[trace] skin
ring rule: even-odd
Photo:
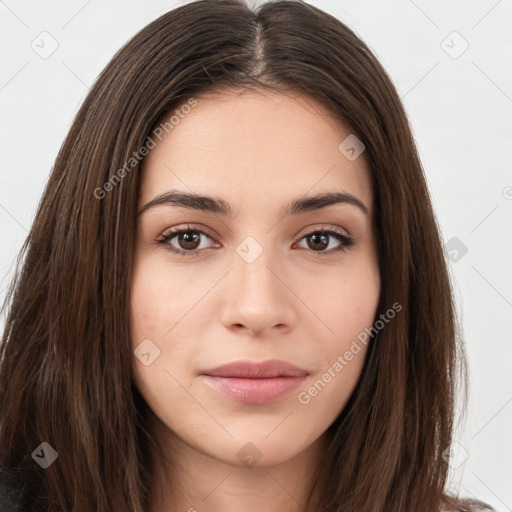
[[[148,338],[160,349],[160,354],[148,367],[135,357],[133,369],[136,385],[153,413],[147,427],[156,438],[169,465],[154,461],[151,510],[246,511],[299,511],[324,449],[325,431],[342,411],[360,376],[367,347],[363,347],[307,405],[298,401],[298,394],[308,390],[349,348],[359,333],[373,325],[380,292],[380,278],[372,221],[372,187],[364,154],[351,162],[339,151],[338,146],[351,132],[314,100],[303,95],[228,91],[196,97],[198,104],[150,151],[144,162],[140,191],[139,210],[156,196],[172,189],[223,198],[237,214],[232,218],[170,205],[158,205],[139,215],[131,306],[132,349]],[[311,372],[301,387],[274,403],[259,405],[236,402],[206,384],[200,371],[238,360],[264,361],[270,359],[284,360]],[[350,204],[335,204],[319,210],[283,217],[280,212],[294,198],[341,190],[355,196],[368,208],[368,215]],[[206,230],[193,257],[174,255],[156,242],[160,235],[174,227]],[[323,249],[306,234],[336,227],[353,237],[355,244],[347,250],[333,251],[341,242],[329,236]],[[256,240],[263,252],[250,264],[235,251],[247,235]],[[236,455],[249,442],[248,451],[262,458],[250,467]],[[167,244],[182,250],[192,247],[177,236]]]

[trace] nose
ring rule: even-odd
[[[245,331],[254,335],[274,335],[277,331],[284,333],[294,328],[297,318],[296,306],[299,301],[293,292],[293,284],[288,282],[290,278],[288,273],[270,255],[270,251],[263,251],[257,259],[249,263],[237,255],[233,260],[233,268],[227,277],[227,284],[226,295],[223,303],[222,320],[223,324],[228,330]]]

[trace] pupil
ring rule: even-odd
[[[326,235],[321,235],[315,234],[310,236],[311,239],[314,240],[313,245],[315,245],[315,239],[317,242],[320,238],[322,247],[320,247],[321,248],[325,248],[328,244],[326,243],[326,239],[327,239]],[[320,248],[318,247],[318,246],[315,248]],[[316,247],[311,247],[314,248]]]
[[[195,244],[197,245],[198,239],[199,238],[198,234],[183,233],[180,237],[180,242],[184,242],[185,246],[182,248],[187,249],[194,249],[197,247],[193,245]],[[192,246],[187,246],[187,244],[192,244]]]

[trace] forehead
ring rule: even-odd
[[[168,190],[174,189],[226,198],[238,212],[253,203],[261,208],[263,203],[286,202],[287,198],[329,191],[345,191],[359,198],[371,210],[372,194],[370,177],[364,154],[351,162],[338,147],[351,133],[350,128],[338,120],[324,107],[311,97],[296,93],[257,92],[245,90],[204,94],[195,98],[195,105],[182,111],[178,107],[161,119],[163,123],[174,114],[172,127],[148,154],[144,160],[140,196],[141,204]]]

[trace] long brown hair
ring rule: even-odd
[[[0,351],[0,469],[21,478],[26,492],[50,510],[144,512],[148,506],[151,474],[147,455],[151,439],[144,427],[148,408],[133,384],[129,310],[141,157],[137,156],[162,116],[207,91],[247,87],[304,93],[322,103],[364,143],[374,192],[374,220],[382,288],[377,317],[398,301],[404,310],[371,341],[361,378],[345,409],[327,431],[328,446],[310,493],[311,502],[324,512],[381,512],[415,510],[438,512],[441,504],[450,510],[476,510],[481,503],[446,496],[449,448],[452,440],[457,382],[465,383],[465,362],[445,258],[423,171],[404,109],[388,75],[366,45],[341,21],[299,0],[270,1],[253,10],[241,0],[201,0],[178,7],[150,23],[119,50],[96,81],[82,105],[59,152],[29,234],[20,252],[17,271],[2,309],[9,309]],[[31,453],[44,441],[58,453],[58,459],[45,470],[36,464]]]

